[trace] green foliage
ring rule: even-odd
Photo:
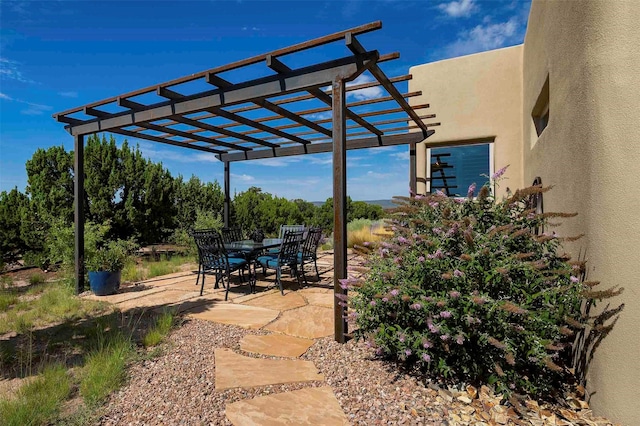
[[[202,214],[202,212],[209,212],[214,217],[222,217],[223,209],[224,194],[218,182],[210,183],[212,182],[204,183],[197,177],[192,175],[186,183],[181,175],[175,180],[176,190],[176,197],[175,202],[177,211],[175,218],[178,229],[184,230],[201,228],[196,224],[197,220],[197,216]]]
[[[4,191],[0,193],[0,261],[5,262],[12,262],[16,260],[19,253],[23,252],[27,248],[20,234],[22,212],[29,206],[29,198],[15,188],[8,192]]]
[[[162,314],[157,318],[154,325],[147,333],[143,338],[143,345],[146,347],[154,346],[160,343],[169,332],[174,324],[175,318],[175,314],[169,311]]]
[[[103,402],[110,393],[120,387],[126,379],[126,365],[134,352],[133,345],[130,338],[119,332],[106,335],[99,334],[97,347],[86,359],[79,388],[80,394],[83,398],[86,404],[90,406],[96,406]]]
[[[53,365],[46,368],[39,377],[21,387],[15,400],[0,400],[0,424],[10,426],[42,425],[47,424],[59,411],[63,402],[69,395],[71,391],[71,382],[64,367],[60,365]]]
[[[493,384],[499,392],[517,391],[535,396],[547,396],[570,380],[571,350],[576,331],[583,329],[589,320],[581,315],[581,305],[587,299],[610,297],[620,291],[592,293],[579,278],[584,270],[584,262],[569,262],[568,254],[557,254],[561,240],[556,234],[535,235],[531,230],[546,225],[549,217],[567,217],[572,215],[548,213],[540,215],[527,208],[528,196],[547,190],[537,187],[528,188],[496,203],[490,196],[488,185],[483,187],[477,199],[453,200],[441,193],[420,198],[406,199],[393,216],[394,236],[390,241],[372,245],[367,249],[371,254],[365,281],[345,280],[342,285],[359,287],[352,302],[357,316],[358,336],[369,338],[379,354],[420,367],[429,374],[445,380]]]

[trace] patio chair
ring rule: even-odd
[[[322,238],[322,228],[312,228],[308,230],[306,237],[301,245],[301,249],[298,254],[298,260],[304,281],[305,285],[308,285],[304,268],[305,263],[309,263],[313,262],[317,276],[318,282],[320,279],[317,263],[317,251],[320,241]]]
[[[280,226],[279,237],[281,239],[283,239],[286,232],[289,231],[296,231],[294,232],[303,231],[303,232],[306,230],[305,225],[282,225]]]
[[[197,243],[197,238],[205,238],[209,234],[214,234],[218,231],[212,228],[210,229],[201,229],[189,231],[189,235],[196,241],[197,252],[198,262],[198,273],[197,280],[195,284],[198,285],[200,278],[201,273],[202,275],[202,255],[200,247]]]
[[[298,271],[298,256],[303,236],[303,231],[286,231],[283,240],[279,249],[278,253],[268,253],[257,257],[256,261],[265,269],[276,269],[276,282],[284,296],[282,281],[281,280],[283,266],[289,267],[296,277],[300,286],[300,279]]]
[[[223,241],[225,244],[238,241],[242,241],[243,239],[242,231],[240,227],[224,227],[221,231]],[[244,257],[244,253],[240,251],[232,251],[227,254],[233,257]]]
[[[241,273],[249,264],[245,258],[229,256],[225,248],[221,235],[216,232],[193,232],[192,234],[198,248],[200,267],[202,271],[202,279],[200,295],[204,294],[203,293],[206,272],[211,271],[215,273],[216,279],[214,288],[219,288],[219,282],[222,281],[223,287],[226,288],[225,297],[227,301],[231,283],[230,278],[231,273],[237,271]],[[255,283],[254,279],[249,279],[250,292],[254,291]]]

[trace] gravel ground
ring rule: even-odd
[[[520,424],[561,425],[582,424],[605,425],[610,423],[604,419],[594,419],[588,409],[565,411],[563,418],[536,404],[528,408],[516,407],[519,411],[501,404],[500,399],[484,388],[477,392],[473,387],[471,400],[466,392],[453,392],[425,385],[413,377],[404,374],[373,358],[363,343],[351,341],[342,346],[329,337],[317,341],[301,358],[313,362],[324,375],[327,382],[309,382],[242,389],[233,389],[215,392],[215,373],[214,348],[228,348],[247,356],[270,358],[265,356],[247,353],[239,350],[239,341],[245,334],[268,334],[259,330],[251,330],[194,319],[187,321],[169,336],[161,356],[131,366],[129,383],[111,397],[98,424],[103,425],[230,425],[224,414],[226,404],[244,399],[329,384],[352,425],[413,425]],[[567,416],[574,416],[576,423],[566,421]],[[591,420],[582,423],[583,418]]]

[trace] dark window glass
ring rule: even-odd
[[[486,176],[489,175],[489,144],[488,144],[438,148],[431,148],[431,192],[435,192],[438,188],[450,196],[466,196],[468,188],[472,183],[476,183],[475,197],[479,190],[488,180]]]

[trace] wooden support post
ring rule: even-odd
[[[230,162],[226,161],[224,163],[224,209],[223,213],[224,225],[225,227],[229,227],[230,212]]]
[[[347,277],[347,243],[346,236],[347,232],[346,165],[346,106],[345,83],[342,79],[336,79],[332,86],[332,101],[333,117],[332,121],[333,163],[333,193],[334,215],[334,295],[343,294],[346,298],[347,292],[340,285],[339,280]],[[345,335],[348,331],[346,318],[347,308],[341,305],[343,301],[334,296],[334,318],[335,340],[341,343],[345,343]]]
[[[410,196],[413,197],[417,194],[417,178],[416,155],[416,143],[409,143],[409,164],[410,162],[409,171],[409,180]]]
[[[76,135],[74,138],[74,214],[75,236],[75,289],[77,295],[84,291],[84,274],[85,270],[84,259],[84,135]]]

